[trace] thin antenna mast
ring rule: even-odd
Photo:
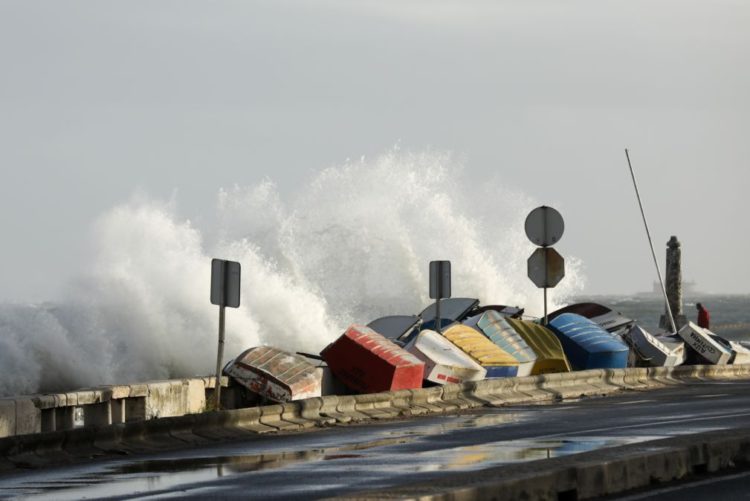
[[[673,315],[670,307],[660,269],[653,245],[648,225],[643,207],[636,180],[629,155],[628,149],[626,147],[625,152],[635,191],[645,228],[650,248],[656,269],[659,281],[664,298],[667,312],[669,319],[672,333],[676,333],[677,331]]]

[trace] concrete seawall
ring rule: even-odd
[[[186,415],[164,417],[164,409],[179,410],[174,402],[186,402],[180,390],[164,403],[164,408],[150,410],[151,418],[107,424],[93,424],[73,429],[26,433],[0,438],[0,469],[35,466],[121,453],[144,452],[182,447],[239,437],[248,438],[258,434],[300,430],[336,424],[455,412],[482,407],[559,400],[584,396],[601,396],[627,390],[643,390],[706,380],[750,378],[750,365],[725,366],[684,366],[673,368],[641,368],[585,371],[518,378],[492,379],[458,385],[373,394],[317,397],[289,403],[222,411],[200,412],[200,396],[181,407]],[[24,412],[37,416],[26,400],[19,406],[15,400],[5,399],[14,403],[3,407],[9,418],[15,419],[16,430],[29,421]],[[164,400],[163,388],[191,388],[190,384],[157,381],[146,393],[154,396],[153,405]],[[28,397],[37,411],[32,397]]]
[[[113,424],[126,423],[205,412],[208,395],[212,395],[215,387],[215,377],[154,381],[134,384],[105,386],[62,393],[32,395],[9,398],[0,398],[0,437],[33,434],[45,432],[71,430],[78,427],[103,426]],[[223,401],[230,405],[235,398],[237,389],[224,377],[221,385],[226,388]]]

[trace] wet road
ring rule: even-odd
[[[666,486],[647,491],[603,498],[601,501],[712,501],[723,499],[736,501],[743,500],[750,500],[750,489],[747,488],[750,481],[750,471],[742,471],[743,472],[708,477]]]
[[[21,497],[33,499],[127,498],[208,497],[250,497],[266,499],[314,498],[428,480],[449,472],[473,471],[506,463],[546,458],[678,435],[750,425],[750,382],[722,382],[700,384],[657,391],[628,393],[620,396],[541,406],[521,406],[482,410],[468,414],[355,426],[342,426],[315,432],[258,437],[252,440],[166,453],[97,461],[93,463],[0,476],[0,497]]]

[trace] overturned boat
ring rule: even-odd
[[[567,357],[573,367],[580,370],[603,368],[623,368],[627,367],[629,348],[625,343],[588,318],[572,313],[564,313],[555,317],[548,325],[560,341]]]
[[[350,393],[350,389],[337,378],[334,375],[327,363],[318,355],[301,352],[296,352],[296,354],[302,356],[315,367],[316,372],[321,373],[321,396],[334,395],[342,395]]]
[[[515,377],[518,372],[518,360],[495,344],[479,331],[469,326],[457,323],[448,327],[443,333],[446,338],[470,356],[486,369],[486,378],[505,377]]]
[[[746,364],[750,363],[750,349],[745,345],[735,341],[728,341],[730,346],[733,353],[729,363],[734,364]]]
[[[455,322],[460,322],[469,316],[479,303],[479,300],[475,298],[448,298],[440,300],[440,325],[441,329]],[[430,329],[434,330],[437,324],[436,320],[437,310],[436,303],[432,303],[420,313],[419,317],[423,320],[421,329]]]
[[[589,302],[571,304],[553,312],[548,315],[548,321],[552,321],[559,316],[566,313],[571,313],[579,315],[589,319],[607,331],[614,334],[621,335],[629,331],[631,327],[635,324],[635,321],[608,307],[597,303]]]
[[[474,315],[486,312],[487,311],[495,311],[506,317],[517,318],[522,318],[525,309],[517,306],[499,305],[481,305],[473,309],[469,314]]]
[[[732,355],[732,351],[728,344],[721,342],[713,337],[711,331],[700,327],[689,320],[688,323],[678,330],[678,334],[685,342],[692,352],[699,356],[702,361],[717,365],[723,365],[728,363]]]
[[[323,374],[309,361],[305,357],[268,346],[261,346],[247,349],[225,366],[224,373],[252,392],[267,399],[277,402],[285,402],[313,397],[321,396]]]
[[[425,366],[422,361],[404,349],[368,327],[359,325],[352,325],[336,340],[325,348],[321,354],[335,376],[350,388],[363,393],[372,393],[405,389],[421,388]]]
[[[623,339],[631,346],[637,358],[638,365],[642,366],[661,367],[671,367],[680,365],[685,362],[686,356],[685,344],[683,340],[677,337],[669,336],[657,336],[653,335],[638,325],[634,325],[627,333],[623,335]]]
[[[368,327],[399,345],[404,345],[406,339],[410,339],[418,331],[422,321],[420,317],[415,315],[393,315],[391,316],[385,316],[374,320],[367,324]]]
[[[570,372],[571,368],[559,339],[547,328],[539,324],[526,320],[510,318],[505,318],[506,322],[511,326],[534,352],[537,357],[535,362],[531,370],[531,375],[564,372]]]
[[[459,383],[484,379],[487,371],[480,364],[445,337],[432,330],[423,330],[404,348],[425,363],[424,379],[437,384]]]
[[[489,309],[480,314],[469,318],[463,322],[466,325],[477,328],[489,338],[492,342],[515,358],[519,363],[517,375],[518,377],[530,375],[537,360],[537,355],[528,345],[524,340],[499,312]]]

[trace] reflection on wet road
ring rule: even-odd
[[[747,382],[730,386],[705,385],[649,393],[647,400],[641,392],[618,397],[544,406],[532,406],[482,410],[478,413],[356,426],[338,427],[318,432],[259,437],[253,440],[155,455],[128,457],[75,466],[13,474],[0,477],[0,496],[39,499],[78,499],[84,497],[143,498],[227,496],[267,498],[319,497],[425,480],[445,472],[470,471],[513,462],[537,460],[681,434],[720,429],[749,423],[750,405],[743,395],[750,387]]]

